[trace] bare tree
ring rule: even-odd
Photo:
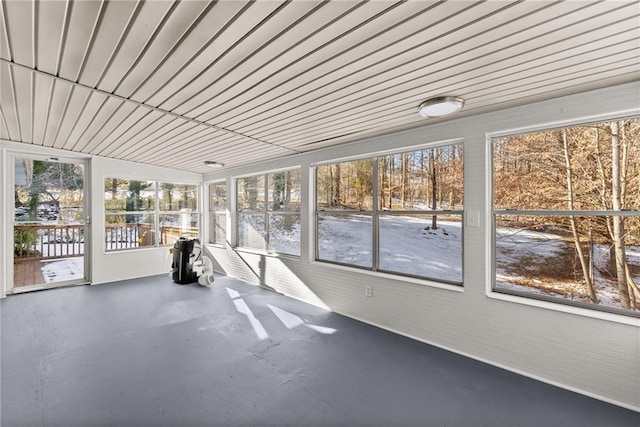
[[[596,304],[600,302],[595,291],[591,275],[589,274],[590,270],[582,246],[576,223],[575,216],[569,215],[569,221],[576,252],[580,263],[587,292],[591,301]],[[573,176],[571,168],[571,153],[566,130],[560,131],[565,163],[566,179],[567,201],[567,207],[569,211],[574,211],[574,191]]]

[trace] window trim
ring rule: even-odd
[[[518,128],[485,133],[485,162],[487,166],[485,170],[485,215],[488,219],[485,223],[485,233],[488,237],[485,241],[486,248],[485,252],[491,256],[486,260],[485,294],[492,299],[555,311],[640,327],[640,311],[633,312],[628,310],[570,301],[558,298],[515,291],[496,290],[496,228],[495,219],[497,215],[522,215],[527,214],[557,216],[611,216],[638,217],[638,211],[622,210],[618,211],[610,210],[552,210],[538,210],[494,209],[494,168],[493,139],[502,138],[571,127],[577,127],[609,121],[618,121],[639,118],[638,111],[634,110],[594,115],[575,119],[570,119],[554,122],[542,123]]]
[[[298,215],[302,221],[302,206],[296,211],[275,211],[269,210],[269,175],[285,172],[294,171],[298,171],[299,175],[301,200],[302,202],[302,168],[298,166],[288,168],[271,170],[263,172],[244,175],[234,177],[232,185],[234,189],[233,198],[233,215],[234,219],[233,232],[233,250],[240,252],[254,253],[264,255],[278,257],[289,257],[295,259],[300,259],[302,251],[302,231],[301,229],[298,244],[299,250],[298,254],[290,254],[273,250],[269,250],[269,220],[271,215],[288,215],[286,214]],[[240,211],[238,200],[238,181],[253,177],[264,177],[264,208],[261,210],[248,210]],[[241,246],[239,241],[240,231],[240,224],[239,217],[241,213],[255,215],[260,214],[264,216],[265,227],[264,230],[264,237],[265,248],[261,249],[245,246]]]
[[[226,180],[216,180],[218,181],[207,182],[207,189],[207,225],[209,233],[207,233],[206,244],[221,248],[227,248],[229,241],[229,213],[230,209],[229,205],[230,201],[228,195],[228,184]],[[225,232],[225,239],[224,243],[213,243],[210,239],[212,230],[210,230],[211,224],[211,215],[219,215],[224,213],[225,217],[225,222],[224,226]],[[225,210],[212,209],[211,204],[211,190],[214,186],[223,184],[225,188]]]
[[[195,192],[197,199],[196,203],[197,207],[195,211],[189,213],[189,215],[198,215],[198,238],[200,239],[202,235],[202,190],[202,183],[196,182],[183,182],[171,181],[164,179],[149,179],[133,177],[125,177],[113,175],[104,175],[102,178],[102,215],[103,222],[102,233],[103,237],[106,229],[106,219],[108,215],[120,215],[143,214],[151,215],[155,218],[154,225],[154,230],[156,234],[154,245],[112,249],[107,249],[103,238],[102,251],[105,254],[119,253],[131,251],[165,248],[172,246],[172,244],[160,243],[160,215],[170,215],[181,214],[184,212],[174,211],[165,211],[161,210],[159,196],[161,184],[188,185],[195,186]],[[105,179],[114,179],[130,181],[140,181],[153,182],[155,187],[155,205],[153,210],[145,211],[119,211],[107,212],[105,205]]]
[[[464,138],[455,138],[438,142],[388,150],[362,155],[330,160],[310,164],[310,173],[312,177],[310,210],[313,223],[310,228],[313,234],[312,243],[312,255],[311,262],[333,265],[348,269],[355,269],[361,272],[371,273],[392,278],[402,277],[414,281],[436,283],[463,288],[464,284],[465,245],[464,244],[465,220],[464,197],[463,201],[463,209],[432,210],[381,210],[378,206],[379,193],[378,188],[378,161],[379,157],[409,153],[450,146],[460,145],[464,148]],[[387,270],[379,268],[380,258],[380,239],[379,220],[381,215],[403,215],[435,215],[448,214],[460,216],[461,232],[461,281],[455,281],[425,276],[414,275],[406,273]],[[371,216],[372,239],[372,267],[367,267],[330,260],[326,260],[319,257],[318,219],[321,214],[346,214],[349,213],[358,213]],[[372,160],[372,210],[320,210],[318,206],[318,192],[317,173],[318,167],[355,161],[360,160]],[[464,190],[464,160],[463,162],[463,192]]]

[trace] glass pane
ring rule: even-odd
[[[104,189],[105,211],[110,212],[135,211],[155,211],[155,181],[142,181],[114,178],[106,178],[104,181]]]
[[[210,184],[209,188],[210,198],[209,210],[213,212],[218,211],[224,211],[226,208],[226,182],[222,182],[220,183],[214,183]]]
[[[182,236],[199,238],[199,215],[191,213],[185,212],[184,213],[172,214],[161,214],[159,219],[160,235],[160,244],[165,245],[172,245]]]
[[[379,209],[384,210],[463,210],[463,150],[461,144],[439,147],[424,150],[378,157],[378,185],[379,189],[378,200]]]
[[[105,218],[105,250],[108,251],[149,246],[154,246],[156,242],[155,229],[155,214],[148,214],[133,214],[129,215],[113,214],[107,214]]]
[[[226,241],[226,214],[211,213],[210,216],[210,230],[209,243],[225,245]]]
[[[243,178],[239,178],[237,181],[237,207],[238,211],[244,211],[249,210],[253,211],[258,210],[264,210],[265,206],[265,178],[263,174],[259,176],[255,176]]]
[[[85,280],[84,261],[85,237],[84,186],[84,165],[54,161],[42,161],[24,158],[15,158],[14,183],[15,197],[14,201],[13,250],[14,272],[13,287],[40,285],[50,285],[60,282],[81,282]]]
[[[269,250],[285,254],[296,255],[300,255],[300,214],[269,214]]]
[[[261,250],[266,250],[266,244],[265,215],[261,213],[257,214],[247,213],[240,213],[238,216],[238,246],[240,247],[251,248]]]
[[[373,182],[372,178],[373,168],[373,161],[368,159],[318,166],[316,170],[317,210],[361,210],[370,211],[373,207]]]
[[[300,170],[289,170],[268,175],[269,189],[269,211],[283,211],[296,212],[300,210]]]
[[[542,217],[507,215],[497,215],[496,219],[496,276],[495,289],[551,298],[565,302],[579,302],[597,306],[633,310],[633,295],[627,282],[626,269],[636,284],[640,282],[640,217],[601,216],[581,217]],[[619,229],[620,234],[609,231]],[[619,239],[612,236],[619,235]]]
[[[635,118],[511,136],[493,139],[493,174],[494,204],[496,209],[539,210],[640,210],[640,188],[637,183],[640,176],[640,119]],[[614,176],[620,177],[619,185],[612,180]],[[621,188],[615,193],[612,188]]]
[[[381,215],[379,219],[380,256],[379,267],[382,270],[435,279],[460,283],[462,282],[462,215]]]
[[[372,221],[370,215],[350,214],[319,214],[317,227],[318,231],[318,259],[372,268]]]
[[[198,185],[192,184],[184,184],[162,183],[161,182],[158,196],[160,201],[160,211],[189,212],[197,212],[198,208]]]

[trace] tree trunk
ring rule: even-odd
[[[577,228],[577,224],[573,215],[572,214],[569,218],[572,235],[577,254],[581,267],[585,283],[590,300],[595,304],[599,303],[589,272],[589,267],[584,255]],[[570,154],[566,131],[562,129],[561,134],[563,149],[565,163],[567,198],[568,210],[572,211],[574,208],[574,196],[573,179],[571,169]]]
[[[435,150],[431,148],[429,157],[431,180],[432,189],[431,200],[431,208],[435,211],[437,207],[437,181],[435,159]],[[432,224],[431,229],[437,229],[437,216],[433,214],[432,219]]]
[[[624,218],[620,216],[613,216],[613,244],[615,249],[616,269],[616,276],[621,304],[623,308],[630,308],[630,299],[626,273],[626,258],[624,242],[625,231],[624,230]],[[611,122],[611,132],[612,138],[611,142],[612,158],[612,209],[618,211],[622,209],[622,197],[620,153],[620,143],[618,133],[618,122]]]
[[[335,199],[332,203],[333,206],[339,206],[341,203],[341,173],[340,164],[336,164],[335,185],[334,189],[335,193],[334,197]]]

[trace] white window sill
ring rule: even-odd
[[[539,300],[522,296],[517,296],[491,291],[487,291],[487,296],[493,299],[531,306],[581,316],[619,323],[633,326],[640,327],[640,318],[586,308],[573,306],[560,303]]]
[[[462,284],[459,285],[433,281],[428,279],[423,279],[384,272],[367,270],[354,267],[337,264],[315,260],[311,260],[310,263],[319,266],[337,269],[354,273],[362,274],[379,278],[414,284],[428,287],[441,289],[458,292],[464,292],[464,288]]]

